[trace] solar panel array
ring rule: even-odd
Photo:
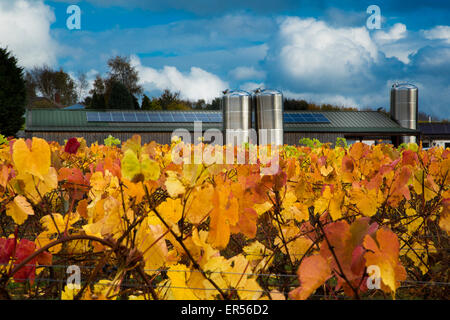
[[[200,112],[129,112],[131,111],[123,112],[100,112],[88,111],[86,113],[88,122],[158,122],[162,123],[167,122],[193,122],[198,121],[205,122],[218,123],[222,122],[222,112],[212,112],[208,113]],[[323,114],[315,113],[284,113],[284,123],[331,123]]]
[[[206,122],[222,122],[222,113],[210,113],[188,112],[86,112],[88,122],[193,122],[197,121]]]
[[[324,116],[323,114],[313,113],[285,113],[284,116],[284,122],[287,123],[330,123],[329,119]]]

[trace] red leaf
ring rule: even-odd
[[[12,239],[0,238],[0,264],[7,264],[9,261],[14,249],[14,243],[15,243],[14,239]]]
[[[25,265],[14,274],[14,280],[17,282],[24,282],[28,280],[32,283],[34,283],[37,258],[34,258]],[[14,266],[18,265],[35,251],[36,247],[34,242],[24,239],[22,239],[17,245]]]
[[[80,144],[76,138],[70,138],[66,144],[64,151],[71,154],[76,154],[78,149],[80,146]]]
[[[408,165],[415,166],[418,162],[418,158],[417,153],[411,150],[407,150],[403,152],[402,157],[402,165]]]

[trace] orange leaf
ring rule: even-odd
[[[293,290],[288,294],[291,299],[301,300],[305,300],[320,286],[331,276],[331,270],[326,260],[322,256],[318,255],[316,255],[305,258],[301,264],[297,272],[301,285],[301,286]]]
[[[395,297],[395,291],[400,285],[400,281],[406,280],[406,272],[399,260],[399,242],[397,236],[389,229],[384,228],[377,231],[376,236],[376,242],[370,235],[366,235],[363,243],[364,247],[368,250],[365,255],[366,262],[366,266],[374,265],[379,267],[383,283],[388,287],[387,291],[391,290]]]

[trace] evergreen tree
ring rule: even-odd
[[[141,107],[142,110],[150,110],[151,108],[151,101],[149,97],[145,94],[143,96]]]
[[[20,130],[24,123],[24,119],[23,116],[25,112],[26,100],[27,95],[26,84],[24,78],[23,69],[17,65],[17,59],[9,52],[6,49],[0,48],[0,133],[6,136],[13,136]]]
[[[128,90],[122,83],[116,81],[112,81],[109,90],[108,94],[107,109],[129,109],[134,110],[134,105],[133,96]]]
[[[105,95],[103,94],[98,93],[94,92],[92,98],[93,99],[90,99],[89,109],[106,109]]]

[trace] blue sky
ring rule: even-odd
[[[219,1],[195,0],[140,1],[136,0],[90,0],[86,1],[66,0],[45,1],[35,0],[0,0],[0,46],[8,46],[18,57],[22,65],[27,68],[44,64],[61,67],[75,75],[77,71],[87,72],[91,81],[98,73],[103,75],[107,71],[106,62],[113,55],[128,55],[140,73],[142,85],[148,95],[156,95],[165,88],[179,91],[184,98],[210,100],[226,88],[254,89],[259,86],[281,89],[286,96],[299,98],[318,103],[327,103],[358,107],[389,108],[389,89],[394,81],[409,81],[419,86],[419,109],[441,118],[448,118],[450,95],[450,1],[366,1],[240,0]],[[67,6],[77,4],[81,10],[81,30],[67,30]],[[378,5],[381,11],[381,29],[371,30],[365,26],[370,15],[365,11],[369,5]]]

